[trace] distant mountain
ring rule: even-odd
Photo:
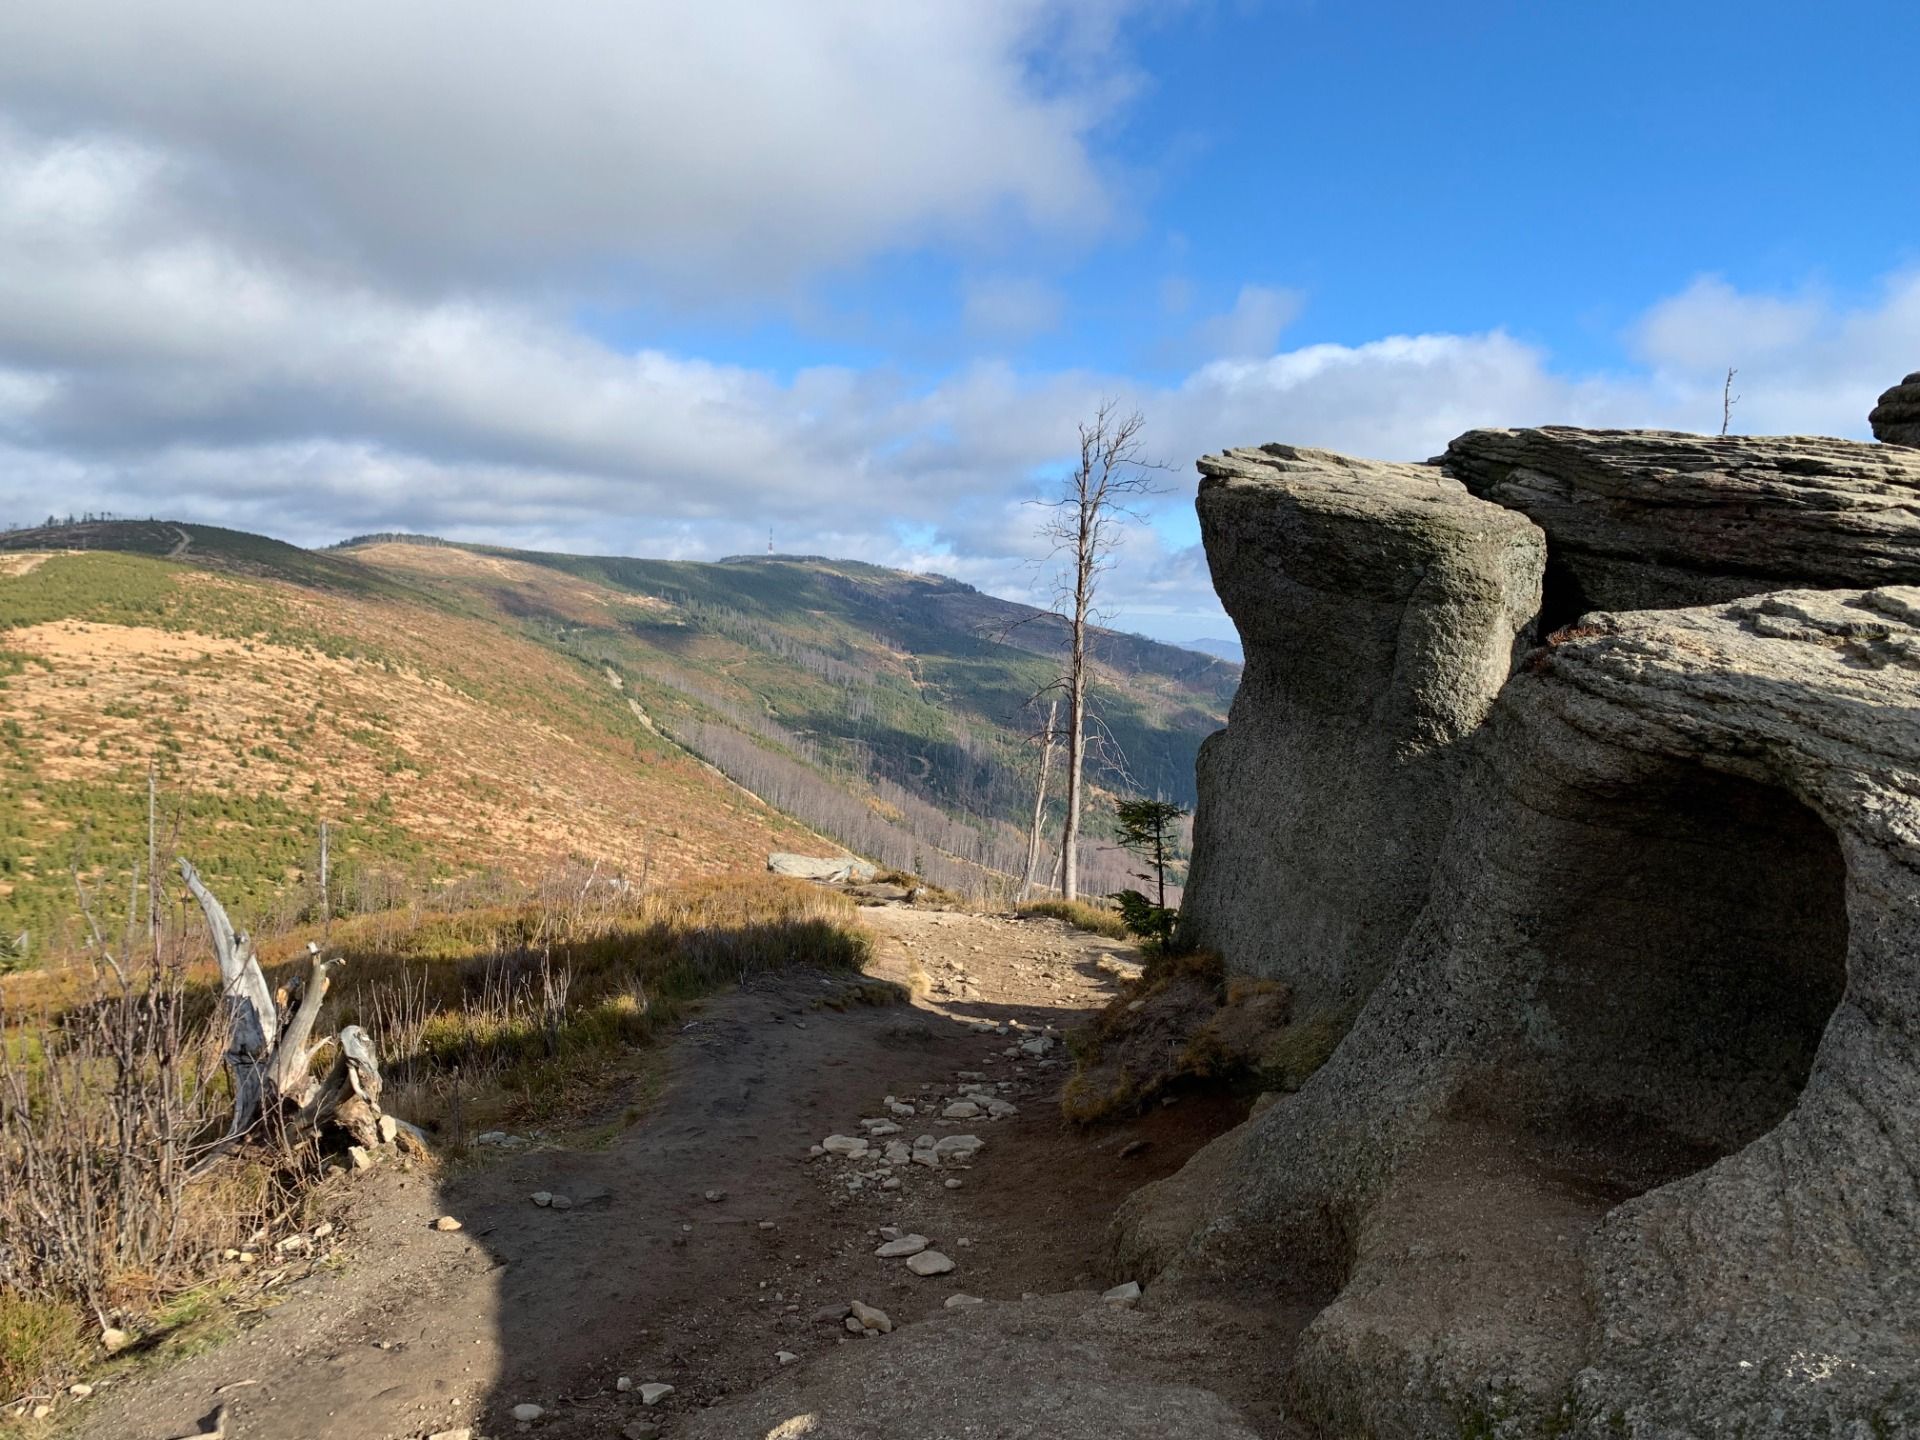
[[[767,848],[849,849],[973,890],[1022,863],[1043,690],[1057,674],[1066,631],[1056,618],[950,580],[819,558],[747,557],[716,564],[552,555],[383,535],[316,552],[218,527],[154,522],[89,522],[0,534],[0,931],[72,925],[73,870],[108,894],[145,849],[146,768],[159,768],[163,828],[255,919],[311,890],[315,831],[323,817],[335,827],[334,904],[374,904],[402,878],[506,871],[533,880],[566,855],[636,877],[756,865]],[[1105,630],[1096,635],[1094,701],[1107,751],[1094,783],[1192,802],[1194,750],[1222,721],[1239,673],[1221,659]],[[1118,888],[1135,866],[1112,853],[1093,857],[1088,889]]]
[[[1184,642],[1184,648],[1200,652],[1238,664],[1244,664],[1243,646],[1238,639],[1213,638],[1199,638]]]

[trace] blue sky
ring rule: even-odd
[[[1133,537],[1108,589],[1115,622],[1172,639],[1221,631],[1191,519],[1191,461],[1205,450],[1275,439],[1419,459],[1471,424],[1717,425],[1721,374],[1740,367],[1738,428],[1860,434],[1874,394],[1920,364],[1920,186],[1913,183],[1920,20],[1912,6],[1205,3],[1012,0],[946,5],[708,0],[343,4],[310,14],[203,1],[76,0],[0,13],[0,514],[23,520],[61,503],[244,525],[310,543],[379,527],[578,550],[712,557],[765,544],[941,569],[1018,599],[1045,590],[1030,508],[1090,407],[1108,395],[1145,412],[1152,448],[1177,468],[1150,529]]]

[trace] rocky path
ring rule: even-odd
[[[862,912],[879,939],[873,973],[911,989],[911,1003],[873,1007],[849,1002],[846,979],[803,971],[758,980],[709,1004],[671,1045],[665,1093],[650,1115],[595,1149],[529,1145],[433,1179],[390,1172],[367,1180],[338,1266],[318,1270],[237,1339],[155,1376],[104,1386],[78,1410],[76,1434],[101,1439],[181,1436],[225,1402],[228,1440],[473,1436],[670,1437],[707,1407],[862,1347],[884,1347],[978,1299],[991,1305],[1059,1292],[1099,1292],[1126,1278],[1105,1273],[1105,1222],[1125,1192],[1168,1171],[1240,1114],[1194,1101],[1162,1109],[1131,1126],[1090,1137],[1062,1130],[1056,1096],[1068,1070],[1061,1035],[1107,997],[1134,959],[1130,948],[1052,922],[885,907]],[[1192,1349],[1165,1361],[1175,1371],[1202,1365]]]

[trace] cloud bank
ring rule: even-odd
[[[1057,293],[993,260],[1010,237],[1097,231],[1114,209],[1092,136],[1130,84],[1108,8],[1062,0],[959,6],[664,4],[330,6],[308,14],[184,1],[161,12],[124,0],[0,11],[0,519],[80,508],[196,519],[317,543],[380,528],[523,545],[692,557],[779,547],[937,569],[1014,596],[1034,584],[1033,497],[1101,398],[1140,408],[1152,451],[1172,463],[1160,524],[1134,536],[1110,589],[1118,623],[1175,638],[1221,631],[1188,522],[1195,455],[1276,438],[1391,458],[1425,458],[1471,425],[1543,423],[1717,427],[1724,367],[1739,366],[1737,428],[1861,434],[1871,396],[1909,368],[1920,323],[1920,273],[1894,274],[1868,302],[1743,294],[1710,275],[1652,306],[1632,329],[1632,369],[1577,375],[1501,330],[1277,348],[1303,297],[1249,283],[1228,312],[1186,327],[1200,364],[1153,384],[1114,370],[1036,370],[984,358],[932,379],[887,367],[776,370],[603,342],[573,323],[580,306],[608,293],[749,304],[907,246],[931,242],[980,259],[963,296],[964,325],[986,339],[1046,332],[1062,322]]]

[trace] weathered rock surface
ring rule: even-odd
[[[983,1440],[987,1437],[1045,1437],[1056,1440],[1255,1440],[1255,1433],[1233,1407],[1213,1392],[1148,1376],[1191,1370],[1194,1357],[1179,1352],[1188,1344],[1179,1325],[1155,1327],[1083,1293],[950,1310],[899,1331],[886,1345],[853,1345],[784,1373],[741,1398],[692,1415],[676,1433],[687,1440]]]
[[[1920,371],[1907,375],[1901,383],[1890,388],[1880,396],[1878,403],[1868,416],[1875,437],[1886,444],[1920,447]]]
[[[1522,667],[1493,707],[1444,847],[1431,902],[1340,1048],[1302,1090],[1207,1148],[1184,1171],[1128,1200],[1119,1227],[1124,1261],[1164,1295],[1254,1268],[1323,1306],[1294,1353],[1289,1384],[1300,1417],[1340,1434],[1560,1433],[1586,1437],[1879,1436],[1920,1432],[1920,937],[1920,588],[1785,592],[1677,612],[1592,615]]]
[[[1661,431],[1603,431],[1548,427],[1535,429],[1469,431],[1452,442],[1438,462],[1475,494],[1528,515],[1548,536],[1549,563],[1543,632],[1589,611],[1692,607],[1790,587],[1848,588],[1920,583],[1920,453],[1869,443],[1817,437],[1707,436]]]
[[[877,878],[879,872],[873,864],[850,857],[815,857],[786,852],[775,852],[768,855],[767,866],[770,873],[825,882],[868,882]]]
[[[1546,542],[1527,518],[1479,500],[1433,467],[1370,462],[1276,444],[1204,458],[1198,508],[1214,582],[1246,645],[1247,663],[1227,729],[1206,740],[1199,758],[1194,861],[1181,912],[1184,938],[1220,953],[1233,971],[1287,980],[1306,1007],[1350,1011],[1365,999],[1419,910],[1460,777],[1461,746],[1510,672],[1515,648],[1538,608]]]

